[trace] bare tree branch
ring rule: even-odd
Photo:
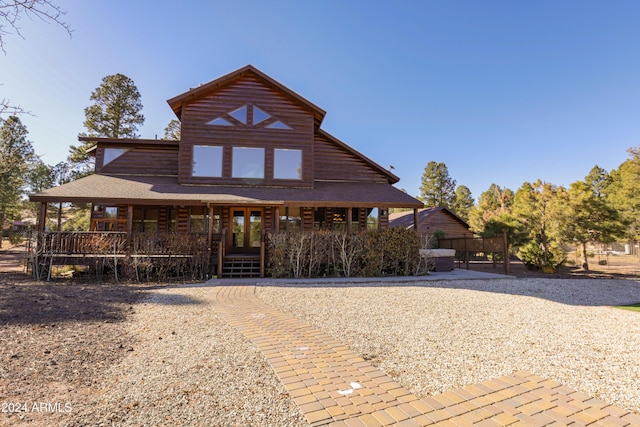
[[[20,115],[24,114],[29,115],[34,115],[29,111],[25,110],[24,108],[19,105],[11,105],[11,101],[3,97],[0,101],[0,119],[3,114],[14,115]]]
[[[32,115],[32,113],[28,111],[24,110],[24,108],[18,105],[11,105],[9,99],[2,99],[0,102],[0,116],[5,114],[12,115],[21,115],[25,114],[28,115]]]
[[[71,37],[72,31],[70,25],[62,20],[66,13],[58,5],[54,4],[52,0],[0,0],[0,50],[6,54],[4,37],[14,33],[23,38],[19,24],[20,20],[25,16],[30,17],[36,17],[45,22],[52,22],[64,28]]]

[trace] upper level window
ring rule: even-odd
[[[228,114],[232,117],[244,124],[247,124],[247,106],[245,105],[229,113]]]
[[[302,150],[292,149],[274,149],[274,179],[283,179],[302,180]]]
[[[255,125],[268,119],[271,118],[271,115],[267,113],[258,107],[254,105],[253,108],[253,124]]]
[[[215,119],[208,122],[207,124],[221,126],[234,126],[228,121],[221,117],[219,117]]]
[[[104,150],[103,161],[103,166],[106,165],[122,155],[128,151],[128,149],[122,148],[105,148]]]
[[[280,121],[277,121],[267,126],[266,127],[270,129],[290,129],[292,128]]]
[[[193,161],[192,176],[197,177],[222,177],[222,168],[223,148],[218,146],[193,145]]]
[[[232,172],[232,178],[256,178],[260,179],[264,178],[265,160],[265,151],[263,148],[233,147]]]

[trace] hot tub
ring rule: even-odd
[[[421,257],[426,258],[430,258],[434,260],[434,271],[450,271],[454,269],[455,265],[455,249],[421,249],[420,252]]]

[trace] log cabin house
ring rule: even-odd
[[[461,218],[449,209],[442,206],[420,209],[417,212],[418,218],[418,229],[422,232],[432,234],[440,232],[440,238],[470,238],[475,235],[470,231],[470,226]],[[415,228],[415,218],[412,211],[403,211],[399,212],[395,212],[389,215],[389,225],[393,227],[400,227],[412,229]]]
[[[321,128],[325,111],[252,66],[247,66],[168,100],[169,105],[181,123],[181,140],[120,139],[83,137],[79,140],[94,142],[95,174],[31,195],[30,200],[41,203],[39,230],[43,232],[47,202],[83,202],[92,204],[91,230],[125,234],[130,252],[132,238],[137,233],[179,233],[204,236],[211,260],[211,272],[225,272],[217,266],[224,265],[229,277],[235,265],[251,259],[248,272],[257,276],[257,263],[265,264],[261,245],[265,231],[362,230],[368,227],[387,227],[389,207],[413,208],[415,213],[424,204],[394,187],[398,177]]]

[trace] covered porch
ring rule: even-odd
[[[236,187],[205,185],[181,186],[175,177],[119,177],[103,175],[93,175],[31,196],[32,201],[41,202],[38,222],[40,265],[44,260],[50,265],[78,260],[108,258],[116,262],[119,258],[154,260],[196,257],[205,277],[265,276],[265,233],[278,231],[309,232],[316,230],[338,231],[348,233],[388,227],[390,207],[412,207],[416,216],[418,207],[413,198],[389,185],[372,183],[317,182],[313,188]],[[86,232],[48,232],[46,228],[47,204],[66,202],[91,204],[90,230]]]

